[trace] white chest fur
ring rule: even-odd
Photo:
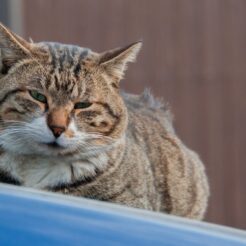
[[[81,180],[86,177],[91,177],[95,175],[96,169],[103,169],[107,165],[108,159],[107,155],[103,153],[95,157],[91,157],[86,160],[75,159],[60,157],[54,157],[52,158],[25,156],[9,154],[5,153],[6,154],[1,155],[0,162],[0,169],[5,171],[9,173],[18,180],[22,182],[24,186],[33,187],[42,189],[42,188],[55,186],[61,184],[74,182],[77,180]]]

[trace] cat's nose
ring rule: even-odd
[[[54,136],[57,138],[65,131],[65,127],[59,126],[49,126],[51,130],[52,131]]]

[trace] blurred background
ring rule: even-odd
[[[25,38],[31,38],[35,41],[55,41],[69,43],[91,48],[97,52],[128,44],[141,39],[145,42],[136,63],[130,65],[127,75],[121,84],[123,89],[133,93],[140,93],[148,86],[157,97],[161,97],[170,104],[175,117],[175,127],[179,136],[190,147],[199,153],[206,166],[211,188],[211,195],[206,220],[210,222],[246,229],[246,124],[246,0],[240,0],[98,0],[0,0],[0,21]]]

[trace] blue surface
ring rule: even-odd
[[[79,199],[39,192],[31,191],[25,189],[2,185],[0,185],[0,245],[109,245],[168,245],[173,246],[182,245],[215,245],[217,246],[246,245],[246,236],[245,232],[237,230],[233,230],[222,227],[211,226],[207,223],[195,222],[154,213],[122,208],[121,206],[109,205],[102,202],[97,202],[84,199]]]

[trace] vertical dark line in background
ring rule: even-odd
[[[9,8],[8,0],[0,0],[0,22],[1,22],[6,25],[9,26],[10,24]]]

